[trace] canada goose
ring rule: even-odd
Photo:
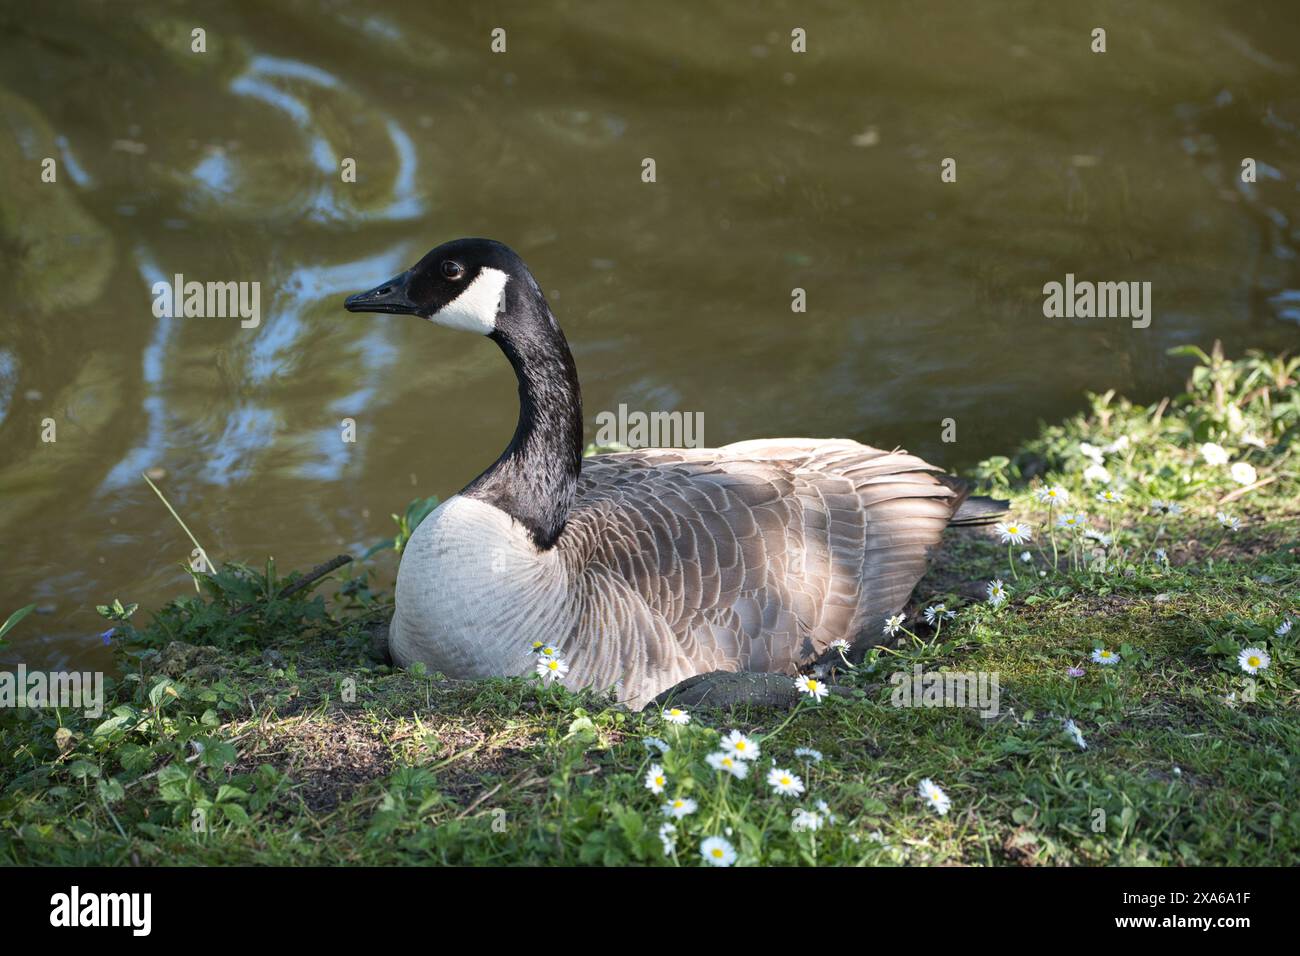
[[[521,414],[511,443],[490,467],[428,516],[412,535],[401,557],[388,649],[399,666],[418,662],[454,678],[525,675],[535,668],[534,641],[554,646],[568,665],[565,686],[613,689],[628,705],[643,706],[662,691],[694,675],[717,671],[766,671],[792,674],[818,660],[835,640],[878,636],[885,618],[900,611],[926,567],[927,553],[951,522],[982,523],[997,509],[988,500],[962,508],[968,492],[963,483],[904,451],[883,451],[850,441],[793,438],[746,441],[714,449],[647,449],[583,458],[583,419],[576,367],[565,337],[530,271],[513,251],[497,241],[470,238],[441,244],[403,274],[345,301],[348,311],[415,314],[440,325],[487,335],[502,349],[517,374]]]

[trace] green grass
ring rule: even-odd
[[[1100,395],[1087,415],[1045,429],[1015,454],[983,463],[977,476],[994,492],[1011,494],[1015,518],[1033,525],[1032,563],[1009,568],[1006,548],[984,531],[953,532],[899,634],[834,678],[847,692],[781,710],[696,711],[685,728],[529,679],[464,682],[390,670],[375,658],[366,624],[386,614],[388,595],[372,587],[373,569],[345,581],[329,603],[307,589],[283,598],[276,570],[232,566],[196,578],[204,592],[161,609],[146,626],[131,605],[105,605],[122,667],[103,718],[50,710],[9,710],[0,715],[0,859],[10,863],[525,864],[699,864],[702,838],[725,834],[743,864],[1293,864],[1300,861],[1300,689],[1296,682],[1297,635],[1273,632],[1300,609],[1300,491],[1295,466],[1300,419],[1292,364],[1257,356],[1230,362],[1215,353],[1196,367],[1188,393],[1148,409]],[[892,707],[889,675],[919,663],[931,670],[996,672],[1001,706],[991,720],[970,709]],[[1075,570],[1066,538],[1057,536],[1062,568],[1051,572],[1046,508],[1034,496],[1046,478],[1070,492],[1069,510],[1085,510],[1115,538]],[[668,774],[668,793],[696,800],[697,811],[677,823],[677,853],[666,857],[658,835],[663,800],[642,785],[647,768],[657,760]],[[723,778],[703,761],[733,727],[755,738],[763,753],[746,780]],[[1081,476],[1091,462],[1079,445],[1113,446],[1102,460],[1126,500],[1108,513]],[[1199,451],[1213,441],[1256,469],[1258,486],[1246,491]],[[775,796],[764,780],[772,760],[802,777],[807,792],[798,798]],[[936,638],[917,612],[937,599],[958,611]],[[1249,679],[1236,662],[1244,646],[1266,647],[1272,666]],[[952,809],[941,817],[918,797],[923,777],[945,789]],[[1009,602],[995,609],[984,600],[985,584],[996,577],[1012,588]],[[1154,498],[1178,501],[1183,511],[1162,524],[1146,508]],[[1120,663],[1104,668],[1087,660],[1096,646],[1119,652]],[[821,814],[819,829],[792,826],[796,807]],[[1073,718],[1088,743],[1082,751],[1062,728]],[[1245,522],[1235,533],[1215,519],[1221,509]],[[663,756],[642,744],[651,735],[671,745]],[[820,762],[794,755],[799,746],[821,751]]]

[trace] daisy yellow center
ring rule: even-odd
[[[552,670],[558,669],[558,663],[553,660],[548,662],[547,666]]]
[[[665,782],[663,776],[657,776],[653,779],[655,783],[662,786]]]
[[[714,847],[710,852],[713,857],[717,859],[720,859],[724,856],[722,848]]]
[[[1260,663],[1260,658],[1253,655],[1248,657],[1247,661],[1249,665],[1253,667],[1257,667]]]
[[[779,779],[782,786],[787,786],[791,783],[791,779],[787,776],[783,776]]]
[[[810,680],[807,682],[807,686],[810,691],[815,691],[819,686],[817,680]]]
[[[1103,658],[1108,658],[1112,656],[1110,651],[1102,651],[1099,655]]]
[[[1019,532],[1018,526],[1012,525],[1008,527],[1008,532],[1011,534],[1018,534]]]
[[[743,741],[739,741],[734,745],[738,751],[744,750],[746,747],[746,743]]]

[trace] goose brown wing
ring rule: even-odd
[[[590,596],[590,627],[604,620],[642,633],[607,635],[609,650],[648,658],[669,669],[792,671],[816,658],[835,638],[853,639],[901,607],[925,569],[927,555],[965,495],[921,460],[902,452],[886,452],[849,441],[775,439],[700,450],[647,450],[592,457],[584,462],[576,501],[560,544]],[[625,641],[630,639],[647,644],[641,653]]]

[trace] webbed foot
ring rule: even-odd
[[[795,684],[795,679],[783,674],[756,672],[737,672],[715,671],[690,677],[658,695],[651,704],[660,707],[671,705],[687,707],[732,708],[738,706],[747,706],[789,709],[797,704],[801,695]],[[847,689],[831,685],[831,693],[848,694]]]

